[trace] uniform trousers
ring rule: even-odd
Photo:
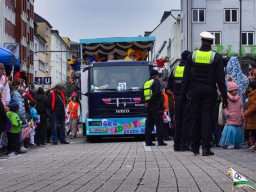
[[[209,148],[211,147],[212,135],[212,111],[213,113],[214,104],[217,98],[217,93],[216,89],[217,88],[212,85],[204,84],[196,84],[192,90],[191,91],[191,110],[192,118],[191,139],[191,147],[194,151],[199,150],[200,144],[202,140],[202,147],[205,148]]]
[[[147,116],[145,132],[145,139],[146,145],[150,145],[152,142],[151,134],[154,129],[154,124],[156,127],[157,137],[158,143],[163,143],[163,137],[162,122],[163,124],[162,117],[162,113],[161,111],[157,109],[157,105],[155,104],[153,104],[147,108]]]

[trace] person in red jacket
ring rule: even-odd
[[[60,130],[61,128],[60,135],[60,143],[64,144],[68,144],[70,143],[65,140],[65,120],[66,116],[67,116],[65,111],[66,103],[66,99],[64,94],[62,90],[64,89],[64,86],[61,84],[57,84],[54,89],[48,96],[48,108],[50,109],[51,117],[51,123],[53,140],[53,144],[56,145],[58,144],[57,135],[57,125],[60,124]]]

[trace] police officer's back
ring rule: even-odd
[[[143,87],[144,94],[145,100],[146,102],[145,107],[147,107],[147,117],[145,135],[145,141],[147,146],[152,146],[156,144],[152,143],[151,134],[154,128],[154,125],[156,125],[157,138],[159,147],[160,146],[164,146],[168,144],[163,142],[162,121],[162,115],[161,108],[163,104],[161,100],[162,95],[161,92],[161,85],[159,79],[159,75],[158,71],[154,70],[152,70],[150,74],[151,78],[147,81],[145,83]]]
[[[202,37],[202,45],[200,49],[194,51],[188,56],[186,65],[185,66],[184,75],[181,94],[181,99],[184,104],[185,103],[189,86],[191,90],[191,104],[192,118],[191,141],[191,147],[194,154],[199,154],[199,150],[201,139],[202,141],[203,152],[202,155],[205,156],[215,154],[210,151],[212,135],[211,127],[212,119],[212,115],[214,104],[217,98],[216,82],[222,95],[223,99],[223,107],[225,108],[227,105],[227,89],[225,83],[225,78],[223,62],[222,56],[215,52],[211,50],[211,46],[215,37],[209,32],[203,32],[199,35]]]
[[[172,71],[168,81],[168,86],[167,88],[174,92],[175,104],[175,124],[174,145],[174,151],[188,151],[189,149],[189,132],[191,125],[191,117],[190,106],[190,102],[186,102],[188,103],[182,107],[181,98],[181,90],[183,78],[184,70],[187,58],[187,57],[190,53],[190,51],[186,50],[181,54],[181,60],[179,64]]]

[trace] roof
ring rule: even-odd
[[[163,15],[160,22],[161,24],[171,13],[171,11],[164,11]]]
[[[88,39],[80,39],[80,43],[83,44],[100,43],[110,43],[127,42],[134,42],[134,41],[138,42],[149,41],[154,41],[157,39],[153,36],[149,36],[147,37],[121,37],[105,38]]]
[[[151,51],[154,45],[154,41],[156,40],[155,36],[150,36],[146,37],[121,37],[107,38],[85,39],[80,39],[80,44],[84,45],[82,51],[85,59],[88,55],[98,55],[101,61],[107,59],[108,54],[113,54],[116,60],[117,59],[122,59],[127,55],[127,51],[130,47],[131,48],[135,50],[141,50],[142,52],[146,52]]]
[[[59,31],[57,30],[51,30],[51,34],[55,34],[59,39],[66,47],[67,49],[71,49],[70,48],[62,38],[59,34]]]
[[[52,28],[51,24],[45,19],[36,13],[34,13],[34,21],[37,23],[47,23],[47,26],[48,24],[50,28]]]

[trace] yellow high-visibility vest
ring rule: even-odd
[[[197,64],[213,64],[211,63],[215,60],[214,59],[216,52],[209,50],[211,51],[203,51],[197,50],[193,52],[192,57],[193,62]]]
[[[182,78],[184,73],[184,70],[185,66],[178,66],[180,65],[176,66],[174,73],[174,78]]]
[[[153,83],[154,79],[149,79],[151,80],[146,81],[143,87],[144,92],[144,96],[146,101],[150,99],[152,95],[152,92],[151,87]]]

